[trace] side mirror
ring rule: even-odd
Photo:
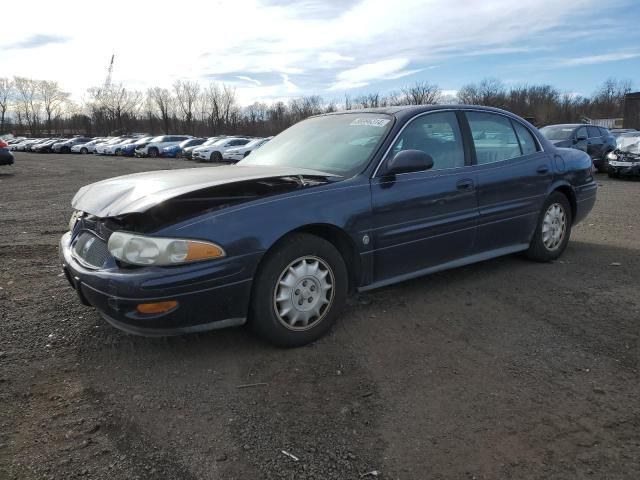
[[[420,150],[403,150],[399,152],[387,163],[386,174],[391,175],[414,172],[429,170],[434,166],[434,161],[431,156]]]
[[[582,136],[576,136],[576,137],[575,141],[578,142],[587,140],[587,138],[588,137],[580,135]]]

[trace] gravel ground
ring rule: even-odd
[[[262,343],[242,328],[166,339],[151,339],[128,336],[105,324],[93,309],[81,306],[60,272],[56,241],[67,228],[72,194],[82,185],[108,177],[145,170],[201,166],[179,160],[128,159],[16,153],[16,167],[0,167],[0,479],[347,479],[370,478],[399,479],[637,479],[640,475],[640,343],[640,182],[600,179],[598,203],[589,218],[575,229],[563,259],[550,264],[536,264],[511,256],[426,277],[352,298],[345,314],[329,336],[306,348],[279,351]]]

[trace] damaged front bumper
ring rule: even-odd
[[[110,324],[126,332],[146,336],[167,336],[241,325],[246,321],[252,281],[249,265],[257,261],[252,255],[173,267],[165,267],[122,269],[112,260],[100,269],[93,269],[80,263],[73,254],[71,232],[67,232],[60,241],[60,256],[65,276],[78,295],[83,304],[95,307]],[[142,314],[137,309],[139,304],[175,301],[178,306],[164,313]]]
[[[608,165],[608,173],[612,175],[619,176],[640,176],[640,160],[635,160],[630,161],[625,159],[621,160],[609,160]]]

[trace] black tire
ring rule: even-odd
[[[537,226],[530,244],[530,246],[526,253],[529,259],[540,262],[547,262],[552,261],[560,257],[566,248],[570,237],[573,218],[570,204],[568,199],[563,193],[556,191],[551,194],[545,202],[539,217]],[[546,215],[550,208],[555,205],[559,206],[564,214],[564,230],[559,243],[551,248],[546,245],[543,239],[543,227]]]
[[[122,156],[122,151],[119,147],[117,150],[116,148],[115,155],[118,156]]]
[[[157,148],[153,147],[148,150],[148,156],[152,158],[157,158],[159,154],[159,152]]]
[[[217,151],[213,151],[210,157],[210,161],[213,162],[222,162],[223,158],[221,153]]]
[[[618,175],[612,171],[610,169],[607,173],[609,178],[617,178]]]
[[[84,154],[88,154],[88,149],[83,147],[82,149],[81,147],[80,153],[84,155]]]
[[[248,151],[244,153],[243,158],[246,158],[251,152],[252,151]]]
[[[325,335],[335,322],[346,301],[348,289],[348,275],[344,260],[336,248],[329,242],[314,235],[301,233],[291,235],[269,252],[255,275],[249,313],[249,323],[259,336],[280,347],[298,347],[314,341]],[[312,302],[312,296],[330,295],[331,299],[324,310],[318,310],[319,315],[310,319],[308,326],[287,325],[287,319],[283,319],[276,311],[277,303],[276,294],[282,277],[290,271],[289,267],[300,262],[311,265],[318,260],[327,267],[325,277],[328,283],[332,285],[331,289],[320,295],[321,287],[313,294],[313,286],[308,287],[306,293],[310,297],[304,298],[305,293],[297,289],[309,276],[298,279],[298,283],[290,287],[290,299],[300,299],[298,305],[306,305],[305,300]]]

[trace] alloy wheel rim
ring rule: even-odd
[[[545,247],[546,248],[551,251],[556,250],[561,245],[566,233],[566,215],[563,207],[559,203],[555,203],[550,205],[544,216],[542,228],[542,240]]]
[[[274,291],[273,306],[275,314],[281,324],[288,329],[296,331],[302,331],[310,329],[319,323],[330,309],[334,298],[334,286],[335,282],[332,270],[324,260],[314,256],[304,256],[293,261],[285,268],[279,277]]]

